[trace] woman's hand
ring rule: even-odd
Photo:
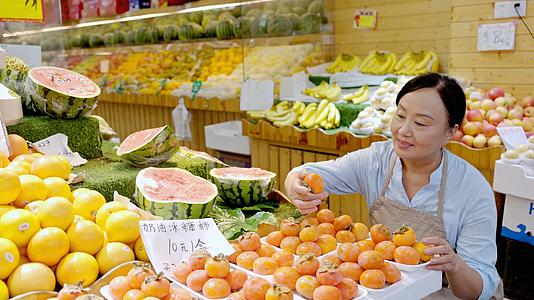
[[[328,197],[328,193],[324,192],[318,194],[314,194],[305,186],[303,181],[305,176],[307,173],[304,169],[299,172],[292,173],[286,177],[285,183],[285,187],[286,193],[289,198],[295,206],[299,209],[302,214],[309,214],[315,212],[317,208],[321,203],[321,199]]]
[[[436,270],[455,273],[462,268],[463,262],[459,256],[455,252],[446,240],[440,238],[434,237],[430,237],[420,240],[425,244],[431,246],[423,251],[424,253],[432,257],[427,268],[431,270]],[[440,255],[435,257],[436,254]]]

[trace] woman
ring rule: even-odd
[[[467,162],[444,149],[462,123],[466,107],[465,96],[462,89],[454,79],[437,74],[429,74],[414,78],[406,84],[398,94],[396,101],[398,107],[391,124],[392,141],[373,143],[369,148],[356,151],[334,160],[307,164],[292,170],[285,180],[286,193],[302,213],[312,213],[328,193],[335,194],[361,193],[367,198],[371,222],[375,224],[381,223],[394,230],[404,224],[413,228],[421,242],[432,246],[424,252],[428,255],[439,255],[432,258],[427,268],[445,272],[451,290],[443,289],[431,297],[438,298],[454,298],[451,293],[462,299],[488,299],[493,296],[500,299],[503,292],[495,294],[500,281],[495,265],[496,259],[496,208],[492,189],[482,175]],[[315,172],[321,175],[325,182],[325,194],[311,194],[301,181],[307,172]]]

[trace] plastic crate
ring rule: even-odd
[[[534,246],[527,243],[517,241],[510,239],[506,239],[506,256],[503,279],[505,296],[510,299],[534,299],[534,289],[532,286],[534,282]]]

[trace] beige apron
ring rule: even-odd
[[[379,197],[373,204],[369,212],[370,216],[371,224],[383,224],[390,229],[395,229],[399,228],[404,224],[409,225],[417,234],[418,240],[428,237],[438,237],[447,240],[443,218],[444,197],[448,171],[448,156],[446,152],[443,152],[443,163],[438,200],[437,216],[432,215],[404,205],[399,202],[388,199],[385,195],[391,179],[397,159],[396,155],[393,156],[382,190]],[[442,299],[458,299],[452,293],[450,289],[446,287],[424,298],[433,300]],[[502,281],[492,299],[503,299]],[[446,286],[446,279],[444,275],[444,286]]]

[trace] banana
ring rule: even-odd
[[[387,71],[388,74],[393,74],[395,66],[398,60],[398,58],[396,54],[394,53],[390,53],[389,56],[390,56],[392,60],[392,64],[389,67]]]
[[[399,71],[410,58],[412,58],[413,54],[413,52],[411,51],[409,51],[405,53],[401,58],[395,65],[395,71]]]
[[[352,101],[355,104],[359,104],[365,102],[369,100],[369,91],[367,88],[362,95],[356,98],[353,98]]]
[[[329,102],[327,101],[329,100],[324,100],[320,101],[319,105],[318,105],[316,110],[320,112],[327,106]]]
[[[294,102],[292,109],[297,115],[301,115],[304,111],[305,107],[305,104],[302,102],[297,100],[297,101]]]
[[[312,116],[316,109],[317,105],[317,103],[312,103],[308,105],[301,116],[299,117],[298,122],[302,124],[303,123],[305,122]]]
[[[255,119],[262,119],[266,117],[266,111],[247,111],[247,114],[250,118]]]
[[[338,55],[335,60],[331,65],[326,68],[326,71],[329,73],[336,73],[337,68],[342,61],[342,55]]]
[[[428,52],[425,51],[425,54],[422,60],[417,64],[416,68],[417,70],[424,69],[432,57],[432,55]]]
[[[329,92],[324,95],[327,100],[333,102],[338,101],[340,97],[341,93],[341,88],[335,83],[334,83]]]
[[[393,57],[387,54],[383,56],[385,56],[385,60],[381,66],[378,70],[378,73],[381,74],[386,74],[390,67],[393,62]]]
[[[335,120],[335,112],[337,109],[333,103],[329,103],[329,112],[327,118],[327,122],[329,123],[333,123]]]
[[[335,117],[334,124],[336,128],[339,127],[340,123],[340,114],[339,109],[338,111],[336,107],[335,112]]]
[[[360,66],[360,70],[363,72],[365,70],[367,70],[367,68],[369,65],[372,59],[376,56],[377,52],[375,51],[370,51],[367,57],[361,62]]]
[[[288,118],[287,117],[291,111],[288,110],[280,113],[275,111],[270,111],[266,114],[266,118],[270,121],[272,122],[282,120],[286,118]]]
[[[330,106],[327,106],[321,111],[318,110],[318,114],[317,117],[314,121],[314,125],[320,124],[322,122],[326,120],[329,112]]]
[[[297,118],[296,114],[293,112],[291,112],[290,115],[290,117],[282,121],[277,121],[273,122],[273,125],[278,127],[289,126],[294,124]]]
[[[324,120],[320,123],[319,127],[320,126],[321,128],[328,129],[326,128],[328,124],[326,120]]]

